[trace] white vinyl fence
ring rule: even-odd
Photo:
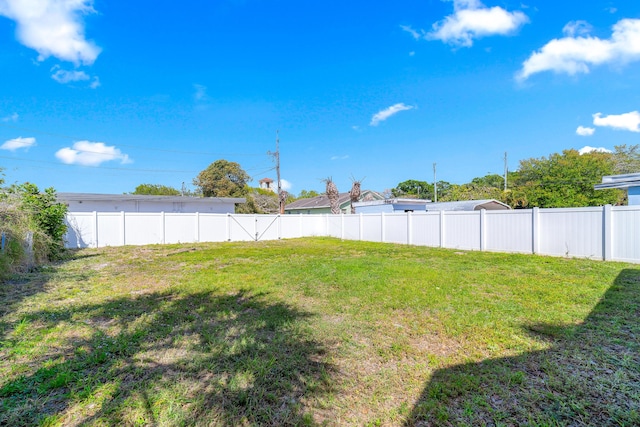
[[[608,205],[603,207],[498,211],[485,211],[461,212],[455,211],[342,215],[252,215],[185,213],[135,213],[71,212],[67,214],[68,232],[66,238],[67,247],[73,248],[174,243],[271,240],[315,236],[330,236],[348,240],[362,240],[470,250],[525,253],[635,262],[640,262],[640,206],[614,207]]]

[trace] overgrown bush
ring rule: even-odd
[[[67,210],[66,205],[56,202],[56,194],[54,188],[49,188],[41,192],[35,184],[26,183],[3,189],[0,195],[0,233],[4,235],[5,241],[4,249],[0,256],[0,278],[4,278],[9,274],[30,269],[35,265],[58,259],[62,256],[64,249],[63,237],[66,232],[65,216]]]

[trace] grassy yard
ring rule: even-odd
[[[153,426],[176,425],[226,426],[245,425],[388,425],[407,426],[492,425],[571,426],[640,425],[640,265],[520,255],[456,251],[319,238],[286,241],[87,249],[72,254],[67,261],[0,284],[0,425],[128,425]]]

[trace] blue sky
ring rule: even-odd
[[[612,149],[616,144],[640,144],[640,1],[622,1],[400,0],[392,2],[255,0],[181,1],[0,0],[0,162],[8,182],[31,182],[63,192],[123,193],[143,183],[190,187],[196,174],[218,158],[236,161],[256,180],[276,175],[267,152],[275,150],[276,129],[280,136],[282,176],[292,194],[304,189],[323,191],[322,179],[331,176],[343,192],[350,188],[351,178],[364,179],[364,187],[382,191],[408,179],[433,180],[432,163],[437,163],[438,179],[460,184],[488,173],[502,173],[504,152],[508,152],[509,169],[516,169],[520,159],[545,156],[564,149],[589,147]]]

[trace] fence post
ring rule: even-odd
[[[26,246],[27,262],[28,268],[32,268],[35,264],[33,248],[33,232],[31,231],[27,231],[26,234]]]
[[[166,224],[165,217],[165,213],[163,210],[161,213],[161,244],[165,244],[165,233],[166,229],[165,224]]]
[[[97,248],[99,247],[98,242],[98,215],[97,211],[93,211],[93,233],[94,247]]]
[[[200,242],[200,216],[199,212],[196,212],[195,215],[195,238],[196,242]]]
[[[481,209],[480,212],[480,251],[485,251],[486,249],[486,209]]]
[[[381,242],[385,242],[386,235],[385,234],[386,227],[385,214],[384,212],[381,212]]]
[[[534,207],[531,212],[532,212],[532,254],[539,254],[539,237],[540,233],[539,224],[539,207]]]
[[[254,232],[255,232],[254,236],[254,241],[258,241],[258,220],[257,215],[254,214]]]
[[[612,245],[613,241],[612,218],[612,205],[608,204],[603,207],[603,259],[607,261],[612,259]]]
[[[363,215],[361,212],[359,215],[359,240],[362,241],[363,239],[363,226],[364,228],[363,219]]]
[[[445,245],[445,211],[440,209],[439,214],[440,223],[439,236],[439,247],[444,249]]]
[[[412,233],[413,229],[412,225],[412,217],[411,212],[407,212],[407,244],[410,245],[412,244]]]
[[[277,216],[278,225],[277,234],[278,241],[279,240],[283,237],[281,237],[282,233],[282,223],[281,225],[282,219],[282,217],[279,213]]]
[[[341,240],[344,240],[344,214],[341,213],[340,215],[341,219]]]
[[[231,240],[231,214],[229,213],[227,213],[226,230],[226,240],[230,242]]]
[[[124,246],[126,245],[126,240],[125,221],[125,212],[121,210],[121,245]]]

